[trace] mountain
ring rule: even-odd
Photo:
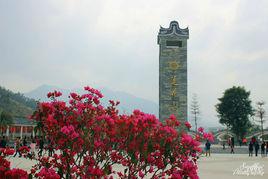
[[[108,101],[111,100],[120,101],[118,108],[121,113],[131,114],[134,109],[139,109],[147,113],[154,114],[158,117],[158,104],[152,101],[138,97],[135,96],[128,93],[119,91],[115,91],[105,87],[102,87],[97,90],[100,90],[104,96],[103,100],[102,101],[105,106],[108,105]],[[70,90],[62,88],[55,86],[45,85],[43,85],[25,94],[27,97],[42,101],[46,101],[50,100],[46,97],[47,93],[52,91],[57,90],[63,93],[62,97],[59,99],[66,101],[68,101],[68,96],[70,92],[75,92],[79,94],[86,92],[82,89],[74,89]]]
[[[36,106],[36,101],[33,99],[28,98],[26,97],[21,93],[15,93],[5,88],[0,86],[0,111],[5,111],[9,113],[14,117],[25,117],[31,114],[33,114],[32,113]]]
[[[34,99],[40,101],[49,101],[49,99],[47,97],[47,93],[50,92],[54,91],[55,90],[59,91],[63,93],[63,97],[59,98],[65,100],[65,102],[68,98],[68,94],[72,91],[71,90],[67,90],[67,89],[60,88],[56,86],[43,85],[41,86],[40,86],[33,90],[29,92],[23,94],[26,96],[26,97]]]

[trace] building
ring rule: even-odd
[[[188,28],[181,29],[177,21],[172,21],[167,29],[162,27],[161,26],[158,34],[159,54],[159,119],[163,120],[167,118],[173,113],[179,120],[187,120],[187,41],[189,37],[189,32]]]
[[[13,138],[19,137],[23,138],[24,136],[28,137],[33,136],[33,137],[35,136],[34,127],[36,126],[34,122],[26,118],[14,118],[13,120],[13,124],[9,126],[2,128],[2,134],[6,136],[10,139],[15,139]]]

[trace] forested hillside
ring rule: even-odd
[[[31,114],[35,108],[36,106],[36,101],[33,99],[28,98],[23,95],[24,94],[19,93],[15,93],[5,88],[0,86],[0,111],[4,111],[11,114],[14,117],[25,117]]]

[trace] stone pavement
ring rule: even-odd
[[[201,179],[258,179],[268,179],[268,157],[261,158],[260,156],[256,157],[250,157],[246,154],[213,154],[209,157],[202,156],[198,161],[198,165],[199,169],[198,172]],[[11,161],[11,166],[21,168],[29,171],[32,165],[36,162],[31,160],[17,157],[8,157],[9,161]],[[234,171],[239,168],[239,169],[235,175]],[[246,170],[246,168],[248,168],[249,173]],[[250,172],[251,168],[252,172]],[[259,174],[263,173],[263,175]],[[244,167],[243,165],[244,162]]]
[[[268,157],[261,158],[260,156],[256,157],[250,157],[249,158],[247,154],[211,154],[211,156],[209,157],[202,157],[198,160],[199,174],[200,178],[203,179],[258,179],[267,179],[268,177]],[[234,172],[237,168],[237,173],[234,174]],[[263,175],[260,174],[263,173]]]

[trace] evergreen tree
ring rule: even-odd
[[[240,140],[244,137],[247,132],[247,131],[251,125],[249,118],[254,115],[254,111],[251,105],[251,100],[249,99],[250,93],[249,91],[246,91],[244,87],[235,87],[235,86],[231,88],[224,91],[223,97],[219,98],[219,102],[216,106],[216,110],[218,114],[219,120],[220,123],[227,126],[227,128],[230,128],[233,133],[236,134],[237,138]]]
[[[197,127],[198,129],[197,121],[200,113],[199,106],[197,98],[197,96],[198,95],[194,94],[193,95],[191,106],[191,112],[194,118],[195,127],[195,131],[197,134]]]

